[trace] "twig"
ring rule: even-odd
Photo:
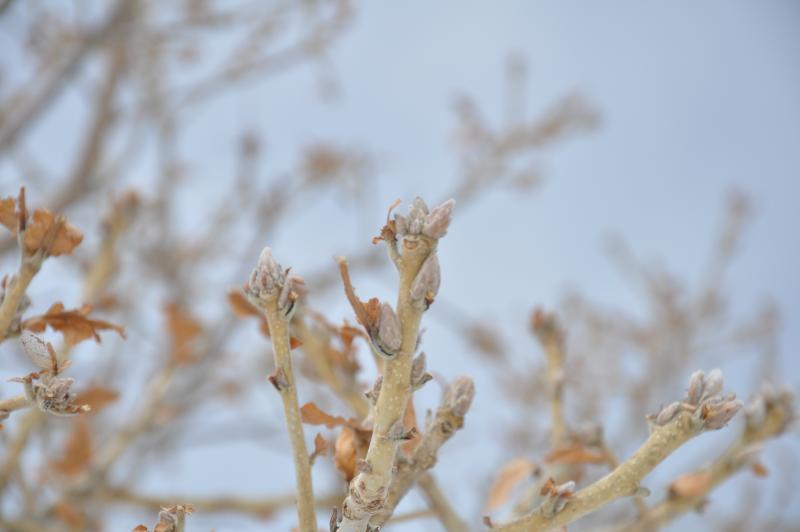
[[[652,417],[652,430],[647,440],[631,457],[601,479],[573,494],[574,481],[557,486],[551,481],[542,491],[547,496],[538,509],[527,516],[494,528],[503,532],[546,531],[569,523],[621,497],[636,495],[640,490],[640,481],[669,455],[692,438],[705,430],[716,430],[724,427],[742,406],[735,396],[722,396],[723,379],[720,370],[714,370],[707,375],[700,371],[694,373],[690,379],[687,395],[682,401],[672,403]]]
[[[0,399],[0,413],[5,412],[7,413],[16,410],[22,409],[31,406],[30,402],[24,394],[19,395],[4,399]]]
[[[66,87],[66,81],[78,71],[80,65],[91,50],[108,38],[126,17],[127,9],[132,3],[128,0],[120,0],[112,8],[109,16],[100,27],[94,30],[77,44],[53,70],[44,81],[35,84],[35,89],[28,102],[20,107],[6,123],[5,127],[0,132],[0,153],[13,147],[18,138],[50,104],[54,102],[59,92]]]
[[[403,418],[411,391],[411,375],[413,356],[417,346],[422,315],[437,295],[440,281],[439,265],[436,250],[438,239],[445,235],[451,220],[454,201],[450,200],[430,211],[420,197],[412,203],[408,217],[397,215],[383,227],[379,239],[385,241],[399,273],[398,299],[395,312],[388,304],[370,300],[365,307],[355,296],[344,260],[339,260],[346,293],[359,321],[368,333],[374,351],[384,357],[382,384],[374,412],[373,432],[366,458],[361,465],[359,473],[350,482],[348,494],[342,505],[342,519],[338,526],[341,532],[362,532],[367,529],[370,518],[383,509],[392,479],[397,447],[404,437]],[[399,242],[402,254],[397,248]]]
[[[441,407],[437,411],[435,418],[430,421],[425,434],[409,459],[399,459],[393,479],[385,502],[380,512],[376,513],[370,521],[373,526],[379,526],[387,521],[398,504],[415,483],[426,477],[423,482],[431,487],[433,479],[424,473],[436,464],[438,452],[442,445],[452,437],[455,432],[463,426],[465,415],[474,395],[474,386],[471,379],[462,378],[455,381],[450,387]],[[466,530],[466,526],[456,515],[449,515],[447,530]],[[429,492],[435,505],[439,505],[444,501],[437,487]],[[445,513],[454,514],[451,509]]]
[[[23,246],[21,263],[17,274],[11,277],[6,288],[5,296],[0,307],[0,342],[6,339],[10,333],[9,329],[16,315],[21,302],[30,283],[41,267],[45,255],[39,252],[29,255],[25,252],[24,246]]]
[[[238,497],[210,497],[163,495],[150,495],[140,494],[125,488],[120,487],[95,491],[95,497],[102,501],[139,506],[155,510],[178,501],[190,501],[197,511],[204,514],[230,512],[239,512],[261,517],[267,517],[282,509],[293,506],[296,499],[295,493],[259,499],[250,499]],[[341,493],[331,493],[314,501],[315,506],[320,509],[328,509],[336,505],[341,498]]]
[[[761,443],[782,434],[795,415],[791,396],[787,391],[777,393],[763,393],[755,398],[747,408],[747,425],[741,436],[719,457],[708,466],[693,473],[688,474],[687,478],[693,478],[698,488],[691,493],[683,494],[671,489],[668,496],[660,503],[644,513],[633,523],[619,530],[627,532],[647,532],[655,530],[685,513],[695,509],[702,508],[709,493],[736,473],[750,466],[755,466]]]
[[[410,301],[411,286],[423,262],[431,250],[430,243],[426,243],[405,254],[400,265],[400,283],[397,310],[402,332],[400,349],[394,360],[385,360],[382,387],[376,406],[373,433],[366,459],[367,466],[351,481],[348,495],[343,504],[343,520],[339,527],[342,532],[363,532],[371,515],[382,507],[391,479],[395,456],[399,441],[390,437],[389,432],[395,424],[402,421],[409,395],[412,357],[416,346],[423,311]]]
[[[465,532],[469,530],[466,524],[456,512],[432,475],[428,473],[421,474],[416,482],[421,489],[428,504],[431,509],[441,522],[444,528],[448,532]],[[394,522],[397,518],[392,518],[389,522]]]
[[[272,257],[271,248],[264,248],[247,287],[247,296],[264,311],[269,327],[273,350],[275,367],[275,373],[270,377],[270,381],[281,396],[286,424],[292,449],[297,487],[297,504],[300,532],[316,532],[317,528],[311,472],[311,465],[305,441],[303,426],[300,415],[294,374],[291,359],[291,341],[289,331],[290,319],[299,295],[296,291],[301,289],[302,280],[295,277],[287,276],[285,271]]]

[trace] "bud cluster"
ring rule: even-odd
[[[790,424],[795,421],[797,416],[794,406],[794,398],[792,392],[786,389],[780,389],[768,384],[764,384],[759,393],[750,400],[745,408],[746,425],[748,433],[757,433],[767,429],[768,422],[771,418],[775,420],[775,425],[772,429],[773,434],[779,434],[785,431]]]
[[[256,266],[253,270],[244,291],[251,302],[262,308],[265,302],[277,299],[278,309],[286,315],[290,315],[294,309],[295,303],[304,290],[304,282],[301,277],[289,275],[289,269],[284,270],[278,262],[273,258],[271,248],[265,247],[260,255]]]
[[[418,197],[412,203],[407,216],[394,214],[394,227],[395,237],[401,239],[402,243],[401,247],[404,251],[418,248],[420,238],[433,240],[430,250],[412,284],[411,291],[411,298],[417,308],[425,311],[434,300],[438,292],[441,280],[440,267],[436,250],[435,243],[446,234],[451,221],[455,201],[451,199],[429,211],[428,207],[422,199]],[[396,242],[391,242],[390,246],[394,249]]]
[[[662,426],[667,424],[671,421],[681,412],[690,412],[698,426],[705,430],[717,430],[725,426],[743,406],[742,402],[736,398],[735,394],[722,395],[724,380],[721,370],[715,369],[706,374],[701,369],[693,373],[690,377],[686,397],[681,401],[674,402],[666,406],[651,418],[656,426]]]
[[[396,235],[399,237],[424,235],[432,239],[439,239],[445,235],[452,219],[452,214],[455,203],[453,199],[448,200],[430,211],[422,198],[417,197],[412,204],[406,217],[396,213],[394,218]]]
[[[69,363],[60,364],[58,357],[51,344],[46,342],[29,331],[24,331],[20,338],[20,343],[24,351],[30,360],[42,370],[24,377],[11,379],[12,382],[24,383],[26,398],[41,410],[54,415],[65,416],[73,415],[91,409],[86,405],[78,405],[74,404],[75,394],[70,391],[75,379],[58,377],[59,374]]]
[[[551,477],[541,489],[540,494],[546,497],[541,506],[540,510],[546,518],[551,518],[564,509],[574,492],[576,485],[575,481],[569,481],[557,486]]]

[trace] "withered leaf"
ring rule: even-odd
[[[556,449],[545,457],[545,461],[549,463],[576,464],[605,464],[608,460],[606,453],[598,450],[592,450],[579,443]]]
[[[145,525],[141,524],[132,529],[132,532],[149,532],[149,528]]]
[[[80,405],[88,405],[91,409],[90,411],[93,415],[115,401],[119,398],[119,393],[112,389],[101,386],[93,386],[77,394],[73,403]]]
[[[251,304],[240,290],[231,290],[227,296],[228,301],[234,313],[237,317],[247,317],[254,316],[264,320],[263,313],[255,306]]]
[[[377,332],[381,304],[377,298],[372,298],[364,304],[357,296],[351,281],[346,260],[342,257],[338,262],[346,296],[351,305],[356,316],[357,321],[364,327],[370,336],[374,336]]]
[[[85,517],[81,512],[68,502],[65,499],[55,504],[53,508],[53,511],[56,518],[72,528],[83,529],[85,528]]]
[[[203,329],[201,323],[186,310],[182,308],[176,303],[169,303],[164,308],[167,321],[166,325],[170,336],[170,353],[174,360],[179,363],[190,363],[196,361],[196,357],[193,353],[193,341],[202,333]]]
[[[324,425],[328,428],[334,428],[338,426],[349,427],[358,430],[366,430],[354,418],[346,419],[340,416],[335,416],[328,414],[323,411],[313,402],[309,402],[302,406],[300,410],[302,422],[313,425]]]
[[[507,502],[513,490],[525,480],[531,477],[537,471],[537,466],[530,460],[524,457],[520,457],[510,461],[500,469],[489,491],[488,498],[485,507],[485,511],[490,512],[497,509]]]
[[[710,487],[711,483],[711,476],[710,472],[704,471],[689,473],[680,476],[669,485],[669,492],[671,496],[676,497],[690,498],[700,496],[706,493]]]
[[[64,340],[69,346],[73,346],[82,341],[91,338],[100,343],[101,339],[97,331],[112,330],[118,333],[122,338],[126,337],[124,327],[103,320],[99,320],[87,317],[92,309],[91,305],[85,304],[79,309],[65,310],[63,303],[55,302],[45,314],[27,319],[22,323],[22,328],[35,332],[42,333],[48,326],[62,334]]]
[[[9,197],[0,199],[0,223],[10,230],[14,236],[16,235],[18,227],[18,218],[16,206],[16,199],[12,197]]]
[[[48,232],[52,230],[57,232],[47,253],[51,256],[57,256],[70,253],[83,240],[83,234],[75,227],[65,221],[56,227],[59,222],[55,215],[46,209],[38,209],[34,212],[25,232],[24,242],[27,252],[32,253],[42,247]]]
[[[91,439],[88,422],[86,417],[77,417],[72,426],[72,431],[66,441],[62,457],[56,460],[52,461],[50,465],[53,469],[66,476],[74,476],[84,471],[89,464],[91,459],[92,449]]]
[[[768,476],[768,470],[764,464],[760,462],[756,462],[752,464],[751,469],[754,474],[759,477],[764,477]]]
[[[328,444],[325,438],[319,433],[317,433],[314,440],[314,449],[309,458],[310,463],[313,465],[317,457],[323,455],[327,453]]]
[[[228,293],[227,298],[230,306],[236,316],[241,318],[254,317],[258,318],[260,331],[267,337],[270,337],[269,325],[264,313],[255,306],[249,302],[242,292],[238,290],[233,290]],[[290,337],[290,348],[295,349],[303,344],[297,337]]]
[[[369,433],[359,432],[348,427],[344,427],[336,440],[334,447],[334,464],[336,468],[344,477],[348,483],[355,477],[358,472],[358,463],[365,458],[369,445]]]

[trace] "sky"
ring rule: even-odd
[[[742,250],[726,280],[735,313],[745,315],[766,300],[774,301],[782,312],[781,369],[795,391],[800,384],[796,354],[800,348],[800,214],[800,5],[791,1],[757,2],[729,1],[649,3],[626,1],[610,2],[359,2],[354,24],[328,55],[326,66],[339,91],[333,101],[320,97],[317,69],[302,66],[265,80],[247,83],[230,96],[220,97],[194,115],[183,143],[192,148],[198,201],[211,198],[232,172],[218,150],[235,143],[243,127],[257,129],[268,139],[265,171],[290,166],[299,147],[315,139],[362,147],[376,155],[377,179],[367,192],[363,213],[346,212],[353,206],[334,195],[292,216],[288,230],[270,243],[283,263],[320,265],[337,253],[366,245],[380,224],[386,207],[397,197],[409,202],[416,194],[435,202],[451,189],[459,172],[451,135],[455,122],[453,100],[462,93],[474,99],[491,124],[503,125],[507,100],[504,73],[510,54],[526,59],[525,112],[532,119],[566,93],[578,92],[602,114],[601,127],[545,150],[537,160],[545,182],[534,191],[492,190],[457,215],[439,253],[443,271],[442,297],[476,317],[485,312],[523,335],[529,310],[535,305],[554,306],[567,288],[576,288],[597,301],[640,310],[641,301],[607,258],[604,245],[610,235],[622,235],[639,257],[658,262],[697,283],[722,219],[725,194],[736,189],[751,195],[756,217],[745,233]],[[483,479],[504,460],[498,449],[476,430],[492,415],[491,392],[484,397],[479,377],[477,407],[437,470],[444,482],[458,486],[464,462],[484,457],[474,477]],[[436,332],[436,315],[432,313],[426,343],[431,368],[450,377],[470,372],[472,360],[457,353],[450,332]],[[56,148],[74,110],[68,97],[32,135]],[[192,465],[210,457],[199,451],[174,466],[189,488],[196,484]],[[245,477],[235,481],[256,488],[262,478],[249,477],[244,457],[238,463],[219,465],[219,475],[231,468]],[[462,506],[479,509],[481,493],[457,487],[452,496]],[[298,246],[292,234],[319,234],[320,223],[329,228],[318,240]],[[747,382],[738,365],[726,374],[733,384]],[[404,530],[437,530],[430,521],[420,522]],[[698,527],[701,520],[680,520],[676,527]],[[347,313],[345,302],[331,303],[331,312]],[[521,350],[534,348],[526,336]],[[375,285],[390,294],[389,282]],[[245,457],[253,450],[233,450]]]

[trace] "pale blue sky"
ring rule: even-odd
[[[623,235],[640,257],[664,259],[669,268],[697,281],[720,223],[725,193],[735,187],[752,195],[757,215],[727,281],[737,314],[746,314],[768,297],[777,303],[782,313],[781,362],[787,382],[796,389],[800,383],[796,354],[800,349],[800,214],[800,4],[792,1],[634,2],[409,2],[358,3],[355,24],[329,54],[330,67],[342,90],[338,99],[329,103],[319,99],[314,68],[305,67],[249,84],[203,108],[191,121],[182,145],[190,152],[198,202],[211,197],[232,173],[230,154],[243,126],[260,130],[268,140],[264,171],[291,166],[298,148],[316,139],[360,146],[377,154],[378,177],[364,213],[352,216],[335,195],[324,199],[312,210],[295,213],[286,231],[270,242],[280,260],[301,272],[325,263],[334,255],[366,245],[381,221],[385,207],[398,197],[408,201],[417,195],[436,200],[452,186],[458,167],[450,136],[454,122],[452,98],[460,92],[472,96],[492,123],[503,123],[504,69],[509,53],[521,54],[528,60],[527,110],[532,117],[567,92],[578,91],[603,114],[602,127],[544,152],[540,159],[546,182],[530,195],[504,190],[489,193],[464,212],[456,211],[456,220],[441,247],[444,298],[476,315],[485,311],[523,336],[527,312],[535,305],[554,305],[566,287],[576,287],[596,300],[637,310],[641,302],[604,256],[603,241],[611,233]],[[492,416],[492,382],[479,378],[477,404],[464,432],[456,437],[436,473],[453,488],[453,498],[469,510],[461,512],[477,522],[481,493],[469,484],[482,480],[502,461],[499,446],[479,430]],[[453,334],[436,328],[436,313],[430,313],[425,341],[432,368],[449,377],[480,370],[472,357],[461,357]],[[52,146],[56,166],[75,105],[68,94],[58,109],[33,132],[34,142]],[[233,470],[242,475],[230,484],[257,490],[263,476],[248,476],[248,464],[265,456],[250,448],[234,449],[243,462],[221,465],[216,477]],[[210,450],[183,456],[170,477],[187,490],[198,486],[197,463],[214,457]],[[245,530],[239,521],[207,521],[198,515],[195,522],[221,530]],[[332,316],[348,314],[342,297],[327,309]],[[0,163],[0,177],[9,189],[15,181]],[[319,241],[297,245],[297,235],[319,235]],[[680,528],[697,530],[701,521],[689,517]],[[437,530],[427,520],[405,530]],[[729,374],[732,383],[746,383],[746,375]],[[389,295],[388,281],[374,286]],[[146,181],[145,166],[133,179]],[[323,235],[317,229],[322,223],[331,228]],[[465,475],[466,460],[476,469]],[[526,335],[524,350],[534,348]]]

